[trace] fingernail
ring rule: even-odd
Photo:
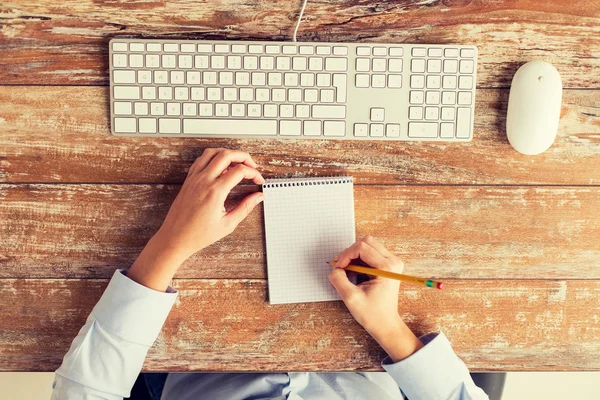
[[[335,262],[339,261],[339,256],[335,256],[334,259],[334,261],[337,261]]]
[[[260,195],[262,196],[258,196],[256,202],[256,204],[261,204],[259,203],[263,202],[264,198],[264,195]]]

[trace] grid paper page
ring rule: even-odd
[[[351,176],[334,178],[278,179],[267,180],[262,189],[265,195],[264,206],[267,256],[269,298],[270,304],[275,304],[340,300],[339,296],[328,280],[328,275],[332,268],[325,264],[352,244],[355,240],[355,231],[353,185]]]

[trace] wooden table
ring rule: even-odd
[[[149,138],[120,138],[109,135],[107,43],[114,36],[175,38],[289,40],[301,1],[171,1],[9,0],[0,4],[0,361],[0,370],[54,371],[116,268],[127,268],[158,227],[194,159],[207,147],[242,149],[252,154],[266,177],[350,174],[355,177],[357,236],[371,233],[405,260],[407,273],[445,279],[448,289],[441,292],[403,285],[399,310],[418,334],[441,327],[470,368],[477,370],[600,370],[600,3],[581,0],[542,2],[532,0],[500,1],[309,1],[299,35],[300,41],[340,41],[475,44],[480,50],[474,141],[464,144]],[[267,284],[262,209],[254,212],[232,235],[193,257],[179,270],[174,285],[181,294],[145,364],[145,370],[238,370],[378,370],[383,353],[353,320],[341,302],[271,306],[265,301]],[[537,59],[549,61],[559,69],[564,86],[561,124],[556,142],[545,154],[530,158],[513,151],[505,136],[505,117],[511,77],[522,63]],[[234,200],[258,188],[248,184],[235,192]]]

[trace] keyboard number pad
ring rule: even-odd
[[[408,138],[471,138],[470,125],[471,111],[474,106],[473,101],[473,91],[475,87],[474,77],[476,64],[475,57],[475,51],[471,49],[425,47],[415,46],[411,50],[409,89],[408,97],[409,101],[408,116]]]

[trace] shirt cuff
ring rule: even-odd
[[[429,400],[446,398],[467,379],[471,380],[468,370],[464,364],[455,354],[446,336],[442,332],[438,333],[430,333],[419,338],[425,346],[407,358],[395,363],[388,357],[382,361],[382,366],[392,377],[406,396],[411,399]]]
[[[106,329],[118,335],[123,339],[150,347],[156,339],[177,297],[177,293],[170,285],[166,292],[159,292],[139,284],[127,277],[124,270],[116,270],[109,284],[101,298],[93,309],[92,314],[97,321]]]

